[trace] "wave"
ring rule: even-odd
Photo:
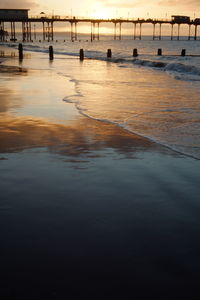
[[[153,136],[147,135],[135,130],[130,127],[126,121],[121,123],[108,119],[106,119],[95,117],[89,114],[87,109],[85,109],[81,108],[81,103],[79,100],[75,99],[83,96],[79,94],[77,95],[68,96],[62,100],[68,103],[73,103],[80,114],[87,118],[104,123],[109,124],[111,124],[121,128],[130,133],[144,138],[150,141],[165,147],[175,152],[179,155],[183,155],[200,161],[200,157],[199,152],[200,148],[196,146],[196,152],[194,148],[195,147],[187,147],[183,145],[175,144],[171,144],[166,141],[158,139]]]
[[[176,62],[178,63],[172,62],[174,63],[169,62],[165,62],[148,60],[135,59],[131,62],[136,65],[148,67],[162,70],[171,74],[177,79],[190,80],[196,80],[200,81],[200,68],[192,65],[187,65],[182,63]],[[183,75],[182,77],[180,76]]]
[[[175,79],[182,80],[189,80],[200,81],[200,67],[193,65],[191,65],[192,61],[188,60],[187,57],[181,57],[181,59],[187,60],[187,64],[182,63],[184,62],[171,61],[173,59],[169,56],[165,56],[154,59],[149,59],[150,56],[148,54],[147,59],[139,58],[140,57],[134,58],[132,56],[122,57],[120,53],[115,53],[115,57],[107,58],[105,52],[100,51],[96,50],[84,50],[86,59],[92,59],[104,61],[109,61],[113,63],[119,64],[119,67],[130,67],[131,64],[137,66],[146,67],[161,70],[173,75]],[[57,44],[54,48],[54,54],[67,56],[71,56],[78,57],[80,52],[73,49],[68,49],[66,45],[61,45]],[[49,49],[49,44],[42,45],[34,44],[24,44],[24,50],[34,52],[48,53]],[[13,48],[17,48],[18,44],[14,43],[10,43],[9,45],[5,43],[5,45]],[[176,60],[180,60],[180,57],[177,57]],[[140,55],[141,56],[145,57],[144,55]],[[198,62],[199,65],[199,59]]]

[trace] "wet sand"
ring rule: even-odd
[[[1,239],[0,262],[0,294],[3,299],[38,299],[44,297],[51,299],[81,299],[86,297],[92,299],[146,299],[151,296],[163,299],[193,298],[193,293],[198,290],[200,261],[199,256],[200,213],[199,194],[199,161],[179,154],[141,137],[132,134],[116,126],[89,119],[80,115],[72,104],[61,101],[66,95],[72,93],[72,86],[68,79],[63,79],[48,70],[33,70],[17,65],[15,58],[13,64],[9,61],[8,66],[0,65],[0,99],[0,186],[1,190],[0,211],[0,233]]]

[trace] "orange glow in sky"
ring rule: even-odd
[[[170,18],[173,14],[190,16],[192,18],[200,18],[199,0],[186,0],[182,1],[178,0],[19,0],[15,1],[11,0],[1,0],[0,4],[0,8],[30,8],[30,15],[39,15],[43,10],[47,15],[76,16],[102,18],[158,18],[163,19]]]

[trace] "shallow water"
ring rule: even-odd
[[[200,137],[199,133],[200,105],[200,57],[192,57],[168,56],[172,54],[180,54],[182,48],[186,49],[186,54],[199,55],[199,41],[171,41],[166,38],[162,41],[153,41],[147,37],[141,41],[134,41],[129,38],[121,41],[114,41],[106,39],[90,43],[83,40],[73,43],[63,42],[60,35],[58,42],[54,42],[55,59],[51,67],[52,71],[70,79],[74,85],[75,91],[65,95],[65,101],[74,102],[81,113],[88,117],[106,122],[110,122],[123,127],[131,132],[139,134],[182,153],[195,157],[200,159]],[[48,51],[49,43],[36,43],[30,44],[26,43],[23,47],[27,50],[40,53]],[[86,60],[82,63],[75,59],[79,54],[79,48],[84,48],[86,57],[93,60]],[[113,54],[112,60],[106,61],[106,49],[111,47]],[[158,48],[163,48],[164,57],[154,56]],[[138,48],[139,55],[136,59],[132,57],[132,48]],[[65,68],[65,59],[70,65],[70,70]],[[43,53],[40,59],[46,58]],[[26,65],[27,61],[22,64]],[[13,43],[12,47],[16,47]]]

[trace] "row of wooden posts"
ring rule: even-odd
[[[19,53],[19,59],[22,60],[23,60],[23,45],[21,44],[20,43],[18,47]],[[54,59],[54,53],[53,46],[49,46],[49,59],[52,60]],[[84,59],[84,50],[82,49],[80,49],[79,56],[80,60],[83,61]],[[113,50],[109,49],[107,51],[107,58],[111,58],[112,56],[112,51]],[[135,49],[133,49],[133,57],[137,57],[139,54],[138,55],[138,51],[135,47]],[[158,49],[157,51],[157,55],[160,56],[162,56],[162,49]],[[186,54],[186,50],[184,49],[183,48],[180,55],[183,56],[187,55]]]

